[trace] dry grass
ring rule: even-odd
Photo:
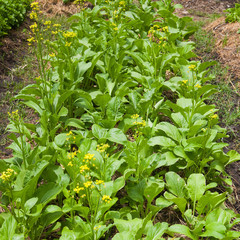
[[[239,22],[233,23],[225,23],[225,17],[221,17],[208,25],[205,29],[208,31],[212,31],[216,40],[215,43],[215,49],[226,66],[230,66],[230,71],[234,73],[235,77],[240,78],[240,35],[237,33],[240,28],[240,24]]]

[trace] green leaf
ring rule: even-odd
[[[236,161],[240,160],[240,154],[234,150],[232,150],[227,153],[227,154],[230,158],[227,164],[225,165],[227,165]]]
[[[112,239],[113,240],[121,240],[125,239],[130,240],[135,240],[135,236],[132,232],[126,231],[124,232],[118,233],[115,235],[114,236]]]
[[[178,128],[171,124],[167,122],[162,122],[158,124],[157,124],[155,128],[159,130],[162,130],[167,136],[168,137],[173,138],[171,139],[178,141],[176,142],[180,142],[182,138],[181,134],[179,132]]]
[[[148,145],[153,146],[159,145],[165,147],[172,147],[176,146],[176,143],[172,140],[169,138],[162,136],[155,136],[157,137],[153,137],[149,139],[148,144]]]
[[[203,195],[206,189],[206,182],[205,177],[201,174],[191,174],[188,179],[187,182],[187,187],[189,195],[193,202],[195,202],[200,199]]]
[[[9,215],[5,220],[0,229],[0,239],[3,239],[8,240],[12,239],[15,233],[16,227],[17,227],[17,223],[13,216],[11,215]]]
[[[61,133],[57,135],[54,140],[55,143],[58,147],[62,147],[63,146],[65,142],[67,137],[66,133]]]
[[[190,238],[190,239],[197,240],[198,238],[193,235],[188,227],[184,225],[176,224],[171,226],[168,229],[168,231],[175,233],[183,234],[184,235]]]
[[[151,226],[148,230],[146,240],[159,240],[161,236],[165,233],[168,228],[168,223],[164,222],[159,222],[153,226]]]
[[[92,132],[94,136],[98,139],[107,139],[108,134],[108,130],[96,124],[95,123],[92,127]]]
[[[136,219],[128,220],[118,219],[114,219],[114,221],[115,225],[120,233],[123,232],[130,232],[135,235],[137,232],[142,226],[143,220],[138,218],[134,218]]]
[[[165,174],[166,183],[167,187],[170,192],[178,197],[180,197],[184,198],[185,196],[184,192],[185,186],[185,182],[179,175],[174,172],[169,172]]]
[[[126,135],[122,132],[122,130],[116,128],[112,128],[112,130],[111,128],[107,135],[107,139],[112,142],[113,142],[124,145],[125,144],[127,143],[127,139]]]
[[[152,179],[150,178],[147,183],[147,185],[144,190],[144,195],[148,201],[150,204],[156,196],[164,189],[164,185],[165,185],[163,181],[158,179]]]
[[[38,199],[39,198],[33,197],[35,198],[31,198],[25,202],[24,206],[24,210],[27,212],[29,212],[36,203],[37,203]]]
[[[206,231],[202,234],[199,236],[206,237],[213,237],[217,239],[221,239],[225,237],[226,236],[225,231],[226,233],[226,227],[222,224],[219,222],[212,222],[208,224],[206,224],[205,229],[206,227]]]

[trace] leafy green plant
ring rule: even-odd
[[[5,0],[1,0],[0,3],[0,23],[1,21],[0,30],[0,37],[1,37],[6,34],[8,30],[16,26],[20,26],[18,25],[23,21],[30,4],[30,0],[24,0],[18,1],[14,0],[14,1]]]
[[[233,8],[229,8],[226,10],[224,11],[227,12],[226,16],[225,21],[231,23],[235,22],[240,21],[240,5],[239,3],[235,3],[235,7]]]
[[[154,2],[149,0],[139,1],[138,5],[131,0],[125,1],[99,1],[91,1],[94,9],[86,9],[71,17],[72,24],[69,30],[62,31],[60,25],[41,20],[39,3],[33,3],[31,16],[34,22],[29,40],[29,44],[34,46],[38,60],[40,76],[36,79],[36,83],[25,87],[15,98],[36,111],[39,117],[38,124],[25,123],[16,111],[10,114],[10,124],[8,128],[11,133],[13,155],[11,159],[2,160],[0,182],[2,205],[6,212],[0,214],[0,236],[4,238],[28,238],[35,239],[56,237],[60,239],[141,239],[163,239],[162,235],[173,236],[176,232],[193,239],[213,238],[222,239],[232,239],[238,237],[238,232],[232,230],[233,226],[239,222],[239,216],[224,208],[224,203],[228,196],[228,192],[218,193],[217,188],[220,184],[230,191],[231,180],[225,171],[227,165],[240,159],[239,154],[234,151],[224,152],[225,143],[221,139],[227,137],[224,129],[218,126],[218,116],[214,105],[207,105],[206,101],[217,89],[209,83],[213,78],[208,69],[215,63],[192,61],[194,44],[186,41],[195,29],[186,26],[191,18],[179,18],[173,14],[175,7],[170,0]],[[186,225],[162,222],[158,222],[158,213],[171,207]],[[167,98],[166,91],[175,97]]]

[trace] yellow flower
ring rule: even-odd
[[[104,186],[104,181],[102,180],[96,180],[95,184],[96,182],[96,186],[97,185],[103,184]]]
[[[53,27],[57,27],[55,28],[61,27],[61,24],[53,24]]]
[[[111,196],[105,195],[102,197],[102,200],[106,202],[106,203],[110,203],[111,200],[113,200],[109,197]]]
[[[39,2],[32,2],[31,4],[31,8],[39,8]]]
[[[72,168],[73,164],[71,160],[68,164],[68,166],[71,166]]]
[[[185,84],[187,84],[188,80],[183,80],[181,81]]]
[[[82,173],[86,170],[90,170],[88,166],[86,165],[84,165],[80,167],[80,173]]]
[[[216,119],[219,117],[217,116],[219,115],[215,114],[211,116],[210,115],[210,119],[213,119],[211,120]]]
[[[50,53],[49,56],[51,57],[55,57],[55,53]]]
[[[196,65],[192,65],[194,64],[191,65],[188,67],[190,71],[195,71],[196,69]]]
[[[168,32],[168,26],[166,26],[162,28],[163,33],[164,32]]]
[[[93,159],[94,160],[93,157],[94,157],[94,154],[90,154],[90,153],[88,153],[84,156],[84,160],[89,160],[89,161]],[[88,161],[87,162],[88,162]]]
[[[106,149],[110,147],[108,144],[99,144],[101,145],[97,145],[97,151],[101,153],[106,151]]]
[[[132,119],[136,119],[140,116],[137,114],[135,114],[131,116]]]
[[[73,38],[77,36],[78,35],[74,32],[68,31],[69,32],[64,32],[63,34],[64,38]]]
[[[142,119],[142,118],[141,116],[141,121],[139,122],[140,121],[136,121],[132,124],[142,127],[140,126],[145,127],[146,125],[146,121]]]
[[[38,18],[37,13],[35,12],[31,12],[30,15],[30,19],[34,19],[37,20]]]
[[[5,182],[9,181],[13,174],[17,174],[16,173],[13,169],[9,168],[5,171],[4,171],[0,177],[1,180],[2,178],[3,182]]]
[[[8,112],[9,117],[13,120],[19,120],[19,117],[18,110],[14,111],[12,113]]]
[[[113,29],[116,31],[118,31],[118,28],[116,27]]]
[[[85,188],[87,188],[91,186],[92,185],[92,181],[88,181],[84,183],[83,184]]]
[[[94,227],[95,232],[96,231],[101,228],[101,225]]]
[[[66,134],[68,136],[73,135],[72,131],[68,131],[70,132]]]
[[[71,42],[66,42],[65,45],[66,47],[70,47],[71,46]]]
[[[198,89],[202,88],[202,86],[198,84],[196,84],[195,87],[200,88]]]
[[[81,191],[85,189],[83,187],[79,187],[79,185],[77,185],[76,188],[73,189],[73,191],[77,193],[77,194]]]

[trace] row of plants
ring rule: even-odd
[[[22,22],[24,19],[31,2],[31,0],[0,0],[0,37],[7,34],[8,31],[14,27],[18,27]]]
[[[31,27],[31,36],[27,41],[34,47],[39,65],[39,76],[34,84],[26,86],[15,98],[21,100],[26,106],[35,110],[39,117],[38,123],[34,124],[25,122],[17,111],[9,113],[10,123],[8,127],[12,143],[9,148],[13,150],[13,158],[1,160],[0,171],[1,206],[4,210],[0,215],[0,233],[1,239],[76,239],[173,239],[230,239],[238,239],[240,233],[234,230],[234,226],[240,222],[240,216],[225,206],[225,202],[232,191],[232,182],[225,170],[226,166],[240,159],[240,155],[235,151],[224,152],[226,131],[218,125],[218,116],[214,105],[209,105],[205,102],[217,90],[210,82],[214,77],[209,72],[214,62],[206,62],[192,61],[194,45],[188,38],[194,33],[194,29],[186,26],[192,19],[187,17],[180,18],[173,14],[175,9],[182,6],[172,4],[171,0],[156,1],[144,0],[109,1],[93,0],[94,9],[86,9],[71,17],[72,25],[69,30],[62,30],[60,25],[43,20],[40,15],[40,8],[37,2],[32,3],[31,17],[35,20]],[[167,213],[171,213],[177,218],[171,220],[162,217]]]

